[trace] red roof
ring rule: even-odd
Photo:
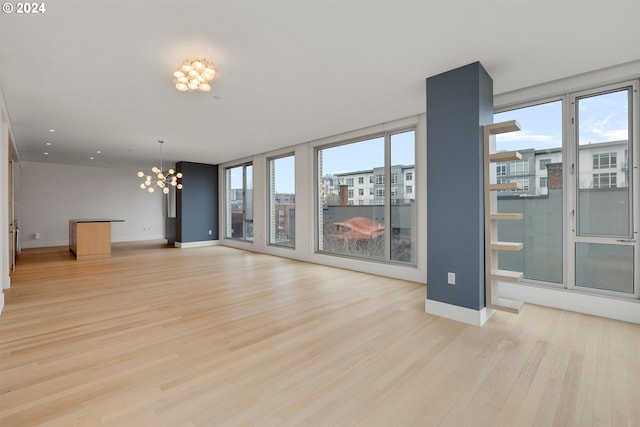
[[[385,229],[384,224],[377,222],[365,217],[354,217],[345,221],[333,223],[337,226],[348,229],[335,235],[336,238],[349,240],[362,240],[375,238],[384,235]]]

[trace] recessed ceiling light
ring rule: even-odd
[[[92,160],[95,158],[92,156],[88,159]]]
[[[101,151],[99,150],[95,152],[98,154],[101,154]]]
[[[45,155],[46,155],[50,154],[47,152],[42,153]]]
[[[51,146],[53,144],[50,142],[45,142],[46,147],[47,146]]]
[[[55,132],[55,129],[50,129],[47,131],[51,132]]]

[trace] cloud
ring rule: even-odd
[[[496,144],[511,144],[518,143],[522,144],[521,148],[527,148],[527,146],[533,146],[529,148],[538,148],[539,145],[552,146],[561,146],[561,136],[538,134],[534,133],[531,131],[521,131],[512,133],[496,135]]]
[[[612,113],[602,117],[591,117],[581,122],[579,126],[580,130],[580,141],[582,144],[590,142],[604,142],[628,139],[628,118],[619,116],[621,115]]]

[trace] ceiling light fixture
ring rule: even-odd
[[[144,182],[140,184],[140,189],[145,189],[150,193],[154,193],[154,184],[160,188],[164,194],[169,194],[169,186],[176,187],[179,191],[183,188],[181,183],[178,183],[178,179],[182,179],[183,174],[179,172],[177,173],[171,168],[166,171],[163,170],[162,149],[164,141],[158,139],[158,143],[161,144],[160,155],[160,168],[154,166],[152,169],[152,174],[156,176],[153,179],[151,174],[145,177],[145,173],[142,171],[137,172],[137,176],[141,178],[145,178]],[[151,181],[152,179],[156,182],[155,183]]]
[[[215,77],[216,71],[212,64],[204,58],[203,59],[187,60],[182,64],[180,68],[173,73],[175,87],[180,91],[202,91],[207,92],[211,90],[211,85],[208,83]]]

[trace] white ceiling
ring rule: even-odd
[[[639,59],[640,38],[640,0],[552,1],[505,0],[501,1],[312,0],[282,1],[46,1],[46,13],[37,15],[0,14],[0,83],[21,160],[118,167],[157,163],[159,152],[158,138],[165,141],[163,158],[215,164],[411,115],[425,111],[425,78],[479,60],[494,79],[495,94]],[[186,57],[207,57],[219,70],[210,93],[181,93],[174,88],[171,74]]]

